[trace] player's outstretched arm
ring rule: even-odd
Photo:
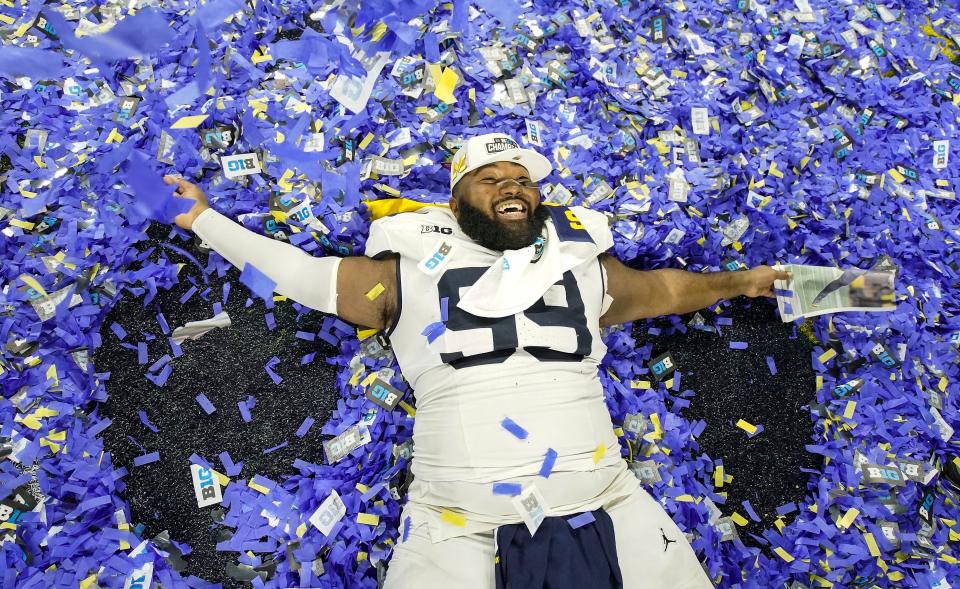
[[[790,280],[790,273],[777,271],[768,266],[759,266],[746,271],[728,272],[697,273],[674,269],[663,269],[648,271],[639,271],[627,267],[614,257],[604,254],[601,259],[607,278],[607,292],[614,300],[610,307],[600,320],[601,326],[620,324],[640,319],[695,311],[712,305],[721,299],[727,299],[742,295],[754,297],[763,296],[773,296],[773,281],[778,280]]]
[[[175,223],[182,228],[192,230],[233,265],[241,269],[249,263],[276,283],[276,292],[306,306],[328,313],[336,314],[345,320],[358,325],[382,329],[388,327],[393,316],[396,294],[396,264],[394,260],[375,260],[361,256],[343,258],[331,257],[314,257],[294,246],[253,232],[211,209],[206,196],[199,187],[185,180],[166,175],[164,182],[178,185],[177,194],[195,201],[191,210],[176,217]],[[383,289],[376,288],[379,283]]]

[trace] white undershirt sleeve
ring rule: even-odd
[[[341,258],[335,256],[314,257],[294,246],[253,232],[210,208],[198,215],[192,226],[193,231],[229,262],[241,270],[249,263],[276,283],[276,292],[308,307],[327,313],[336,314],[337,286],[337,273]]]

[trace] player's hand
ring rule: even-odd
[[[166,184],[171,185],[177,184],[177,188],[174,194],[179,197],[189,199],[194,201],[192,208],[187,212],[176,216],[174,220],[175,224],[180,227],[187,230],[191,230],[193,223],[200,214],[209,207],[208,199],[204,192],[196,185],[181,178],[177,178],[173,176],[166,175],[162,178]]]
[[[791,273],[777,270],[769,266],[764,265],[753,268],[744,272],[745,285],[743,293],[747,296],[754,297],[764,296],[773,297],[774,295],[773,289],[775,280],[782,280],[789,281],[793,278]]]

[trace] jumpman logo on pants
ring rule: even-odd
[[[667,538],[663,529],[664,528],[660,528],[662,537],[664,544],[664,552],[666,552],[668,548],[670,543],[675,543],[676,541]]]

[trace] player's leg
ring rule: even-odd
[[[422,525],[410,530],[406,541],[398,541],[389,562],[384,589],[424,589],[428,588],[491,589],[495,587],[494,570],[495,564],[494,531],[466,535],[435,543],[431,542],[426,526]]]
[[[709,589],[714,587],[703,570],[695,553],[683,534],[662,507],[641,487],[631,495],[603,507],[613,522],[617,554],[625,589]]]

